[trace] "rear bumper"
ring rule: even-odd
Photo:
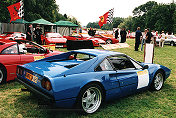
[[[32,84],[25,80],[19,77],[15,79],[17,81],[27,88],[29,90],[32,92],[36,93],[36,94],[41,96],[41,97],[46,99],[47,101],[54,102],[54,97],[52,95],[48,94],[43,91],[38,89],[37,87],[33,87]]]
[[[43,98],[53,105],[53,106],[63,108],[73,108],[76,100],[76,98],[71,98],[59,100],[55,100],[53,96],[44,92],[45,91],[40,90],[32,85],[27,81],[18,76],[18,78],[14,79],[24,86],[30,91],[37,94],[38,95],[42,97],[40,98]]]

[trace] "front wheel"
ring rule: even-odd
[[[112,40],[111,39],[107,39],[106,42],[106,44],[112,44]]]
[[[158,71],[155,75],[153,81],[151,85],[151,89],[157,91],[161,90],[162,86],[163,88],[164,80],[164,76],[162,71]]]
[[[0,67],[0,84],[5,83],[6,79],[6,72],[4,68]]]
[[[102,88],[99,85],[95,84],[90,84],[92,85],[88,85],[83,88],[80,93],[78,99],[78,107],[82,109],[81,110],[85,113],[90,114],[96,112],[99,108],[102,102],[103,96]]]

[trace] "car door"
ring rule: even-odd
[[[149,74],[148,70],[142,70],[142,66],[141,66],[136,62],[130,58],[124,55],[119,55],[115,56],[109,57],[109,59],[111,63],[114,67],[117,72],[116,77],[117,81],[119,81],[119,84],[121,92],[121,96],[125,96],[134,93],[139,90],[148,86],[149,82]]]
[[[98,72],[102,73],[104,75],[103,79],[104,77],[104,81],[103,83],[105,87],[106,91],[107,89],[106,96],[107,98],[105,99],[109,99],[113,98],[121,96],[120,95],[120,87],[119,80],[117,78],[117,71],[115,71],[113,67],[107,58],[106,58],[96,67],[95,71]]]
[[[15,45],[12,45],[8,47],[1,51],[0,58],[0,63],[1,63],[6,67],[7,73],[7,80],[11,80],[15,78],[16,76],[16,68],[18,64],[19,66],[20,62],[20,56],[18,52],[17,44],[13,44]]]

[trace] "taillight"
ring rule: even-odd
[[[50,81],[46,79],[42,79],[41,84],[42,87],[49,91],[52,89]]]

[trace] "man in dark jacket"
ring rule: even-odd
[[[28,25],[30,26],[27,28],[26,36],[26,40],[27,40],[31,41],[32,39],[31,40],[32,32],[31,31],[32,25]]]
[[[34,35],[36,43],[40,44],[41,46],[42,43],[41,38],[42,30],[38,27],[40,26],[37,26],[34,32]]]
[[[125,43],[126,41],[126,33],[127,35],[125,28],[124,28],[120,31],[121,39],[121,43]]]
[[[150,43],[151,41],[151,37],[153,37],[152,33],[151,33],[149,28],[147,28],[146,41],[146,43]]]
[[[141,38],[142,34],[140,30],[140,27],[138,27],[136,31],[135,38],[135,51],[139,51],[138,50],[141,40]]]

